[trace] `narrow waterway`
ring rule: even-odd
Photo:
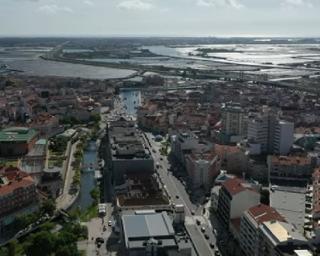
[[[77,201],[74,205],[73,208],[85,209],[91,205],[93,201],[89,192],[98,185],[95,179],[95,171],[98,166],[98,149],[96,145],[96,141],[90,141],[87,147],[84,152],[81,176],[81,182],[80,193],[79,197]],[[131,90],[133,91],[124,91],[120,93],[120,98],[124,107],[124,112],[129,115],[134,116],[136,115],[137,107],[141,105],[141,91]]]
[[[79,197],[77,201],[73,206],[74,208],[78,207],[81,209],[85,209],[91,205],[93,201],[90,195],[90,191],[98,184],[96,184],[95,175],[95,170],[97,167],[97,152],[96,141],[90,141],[87,147],[84,152],[84,153],[81,176],[81,182],[80,193]]]

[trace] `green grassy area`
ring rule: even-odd
[[[86,222],[93,218],[98,217],[98,213],[97,204],[93,204],[85,210],[81,212],[80,216],[80,220],[83,222]]]
[[[170,142],[166,140],[163,140],[161,143],[162,146],[161,147],[159,151],[162,156],[168,156],[168,155],[170,151]]]

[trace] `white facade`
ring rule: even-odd
[[[198,188],[202,186],[207,189],[211,187],[213,183],[214,177],[215,177],[219,174],[220,170],[220,161],[218,156],[216,155],[209,159],[202,158],[201,155],[197,156],[193,155],[187,155],[186,158],[186,168],[190,178],[191,178],[193,188]]]
[[[273,137],[273,152],[277,154],[284,155],[288,154],[292,145],[294,140],[294,135],[293,137],[294,131],[294,124],[290,122],[282,121],[278,121],[280,122],[276,123],[274,132]]]
[[[218,213],[223,220],[224,224],[229,225],[231,219],[240,218],[246,210],[260,203],[260,194],[256,191],[254,189],[245,187],[241,184],[245,182],[234,177],[234,179],[230,179],[223,183],[219,193],[218,209]]]
[[[256,144],[260,145],[260,148],[261,152],[267,152],[268,150],[269,136],[269,121],[267,115],[263,117],[249,120],[248,123],[248,132],[247,136],[249,143],[252,141],[252,144]]]
[[[213,211],[217,211],[218,207],[219,196],[219,192],[221,188],[221,186],[219,185],[217,185],[213,187],[211,191],[211,209],[212,207]]]
[[[250,208],[260,203],[260,194],[251,190],[245,190],[233,196],[233,198],[230,205],[230,219],[239,218],[241,217],[244,212],[245,211]]]
[[[294,140],[294,124],[290,122],[279,120],[274,116],[268,113],[257,117],[248,121],[248,131],[247,136],[249,147],[249,151],[251,155],[255,155],[259,153],[259,144],[261,153],[273,153],[283,155],[287,155],[289,152]]]

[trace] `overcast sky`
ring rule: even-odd
[[[43,36],[51,35],[58,36],[147,36],[273,36],[320,36],[320,0],[0,0],[0,36],[30,36],[34,35]]]

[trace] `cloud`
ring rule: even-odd
[[[64,6],[59,6],[55,4],[49,4],[47,5],[39,6],[38,11],[43,12],[47,14],[55,14],[59,12],[73,13],[73,10],[71,8]]]
[[[313,6],[312,2],[308,0],[283,0],[282,5],[284,7],[305,7],[312,8]]]
[[[217,7],[230,7],[238,9],[244,7],[242,3],[238,0],[197,0],[197,5],[201,6],[210,7],[210,6]]]
[[[94,3],[90,0],[85,0],[82,2],[86,5],[90,6],[94,6]]]
[[[150,1],[144,0],[125,0],[118,4],[118,8],[126,10],[149,10],[153,8],[154,6]]]

